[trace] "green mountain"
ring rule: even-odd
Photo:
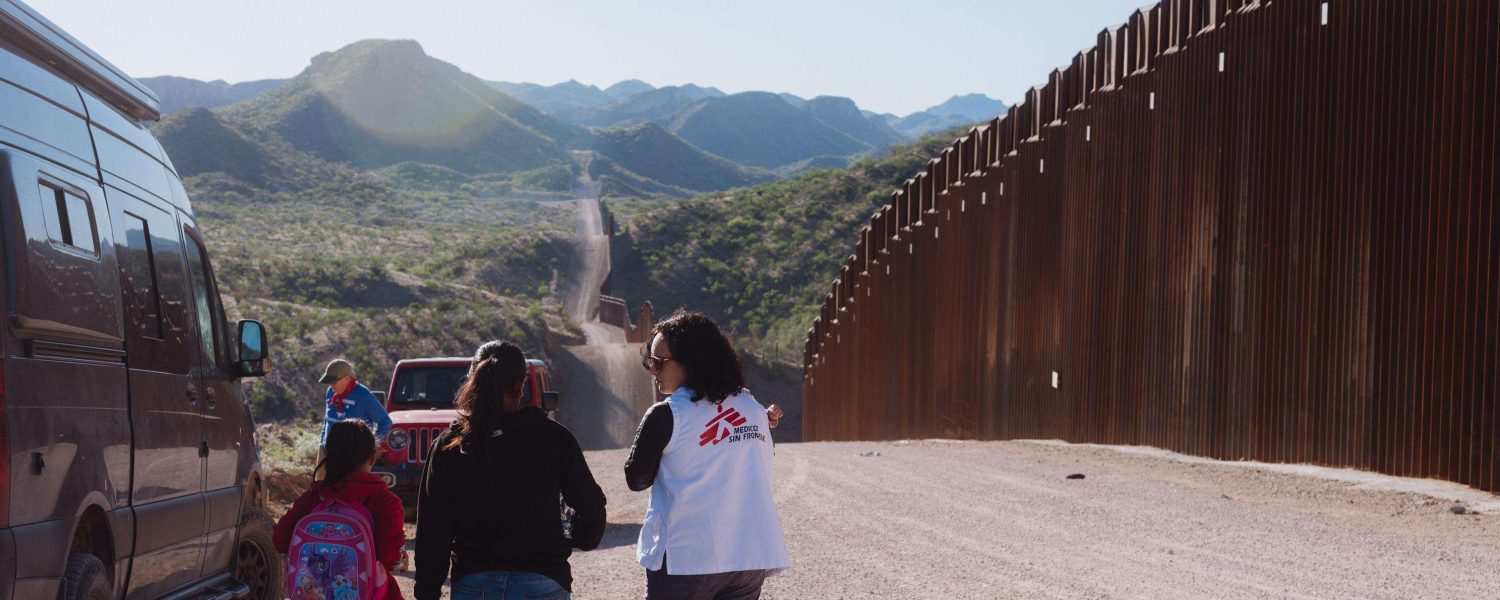
[[[184,176],[216,174],[218,185],[236,189],[251,188],[270,191],[302,190],[322,184],[313,174],[336,172],[347,181],[359,175],[405,189],[441,192],[461,189],[480,196],[495,197],[522,191],[569,192],[579,168],[569,150],[590,151],[601,158],[590,166],[596,176],[614,180],[605,187],[612,195],[689,197],[697,193],[756,184],[774,177],[706,153],[656,125],[590,131],[554,119],[443,62],[427,57],[414,42],[366,41],[317,57],[303,74],[252,99],[211,112],[200,108],[178,112],[155,127]],[[701,98],[716,92],[694,87],[668,90]]]
[[[870,150],[871,146],[821,121],[808,112],[797,109],[775,94],[764,92],[747,92],[724,97],[704,99],[677,113],[669,125],[669,130],[698,147],[743,165],[772,169],[809,158],[822,155],[837,156],[853,155]]]
[[[1008,110],[1008,106],[1001,101],[977,93],[960,96],[953,96],[943,103],[898,119],[888,120],[892,128],[909,137],[918,137],[932,132],[970,126],[988,121]]]
[[[569,117],[576,124],[589,126],[604,127],[645,120],[650,120],[664,123],[670,121],[676,113],[703,99],[721,97],[725,94],[717,89],[688,84],[681,86],[670,86],[646,91],[621,98]]]
[[[775,359],[797,360],[802,342],[827,290],[828,278],[847,259],[848,243],[874,212],[889,201],[890,193],[953,140],[954,131],[893,147],[880,157],[858,159],[847,169],[818,169],[787,179],[684,202],[664,203],[620,219],[624,230],[612,241],[612,292],[635,306],[648,299],[657,307],[689,306],[706,312],[725,325],[750,348]]]
[[[174,76],[148,77],[140,80],[157,94],[160,99],[161,112],[164,117],[185,109],[194,107],[213,108],[230,104],[244,100],[281,85],[286,80],[280,79],[270,79],[230,84],[221,80],[217,80],[209,82]]]
[[[599,194],[601,198],[689,198],[695,195],[693,191],[663,183],[636,173],[626,168],[610,157],[589,152],[591,158],[585,164],[584,172],[593,180],[599,183]]]
[[[898,142],[905,141],[905,137],[880,118],[871,118],[864,115],[853,101],[842,97],[820,96],[804,102],[801,108],[819,120],[850,136],[875,148],[881,148]]]
[[[605,89],[571,80],[566,82],[548,86],[530,83],[488,82],[491,86],[535,107],[540,111],[557,119],[580,126],[605,127],[642,120],[667,120],[674,113],[701,99],[726,95],[722,91],[690,84],[658,88],[638,80],[621,81]]]
[[[778,175],[784,177],[798,175],[804,172],[817,169],[843,169],[848,167],[853,157],[848,156],[817,156],[780,166],[773,171]]]
[[[580,130],[545,115],[447,63],[428,57],[415,41],[366,40],[313,58],[311,66],[285,85],[224,109],[224,115],[273,131],[294,148],[326,160],[368,169],[410,161],[440,165],[468,174],[502,173],[573,164],[563,145],[582,135]]]
[[[613,98],[597,86],[583,84],[573,80],[550,86],[546,86],[530,83],[489,82],[489,85],[550,115],[554,115],[566,111],[576,111],[594,107],[609,101]]]
[[[970,122],[987,121],[1009,109],[1004,102],[990,98],[984,94],[972,93],[963,96],[956,95],[951,97],[941,104],[928,108],[925,112],[937,115],[962,118]]]
[[[655,86],[637,79],[631,79],[618,82],[604,89],[604,93],[613,99],[620,99],[637,94],[655,90]]]
[[[672,134],[656,123],[646,122],[595,131],[594,150],[609,157],[625,169],[636,174],[648,174],[650,178],[662,183],[694,192],[704,192],[746,186],[771,180],[774,176],[763,171],[747,169],[729,161],[702,151]]]
[[[312,187],[336,177],[349,177],[352,172],[296,150],[270,132],[256,129],[248,123],[229,121],[205,108],[191,108],[171,115],[153,127],[155,134],[173,160],[177,170],[183,177],[211,173],[216,173],[250,187],[275,191]]]
[[[908,140],[908,136],[892,127],[896,118],[861,110],[850,98],[824,96],[808,99],[789,93],[770,94],[754,92],[739,94],[729,99],[718,89],[690,84],[657,88],[637,80],[627,80],[604,89],[571,81],[549,86],[526,83],[491,83],[559,120],[586,127],[609,127],[646,121],[659,122],[699,147],[748,167],[769,169],[779,174],[794,174],[810,168],[844,167],[850,158]],[[918,127],[931,127],[930,119],[948,123],[952,119],[924,114]],[[736,133],[732,128],[743,128],[749,122],[756,126]],[[621,168],[632,161],[621,160]]]

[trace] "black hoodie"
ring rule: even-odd
[[[457,434],[456,423],[435,440],[423,477],[418,507],[415,597],[419,600],[437,599],[449,574],[454,582],[469,574],[487,571],[524,571],[545,575],[571,591],[570,544],[563,534],[559,509],[559,494],[576,513],[572,520],[572,546],[584,550],[596,548],[605,532],[605,497],[586,464],[579,444],[568,429],[548,419],[541,409],[530,407],[502,416],[497,431],[472,433],[459,448],[443,449]]]

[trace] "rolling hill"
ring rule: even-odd
[[[183,177],[215,173],[250,187],[271,191],[293,190],[314,186],[333,177],[349,177],[352,172],[293,149],[278,137],[244,122],[229,121],[205,108],[191,108],[171,115],[152,128],[172,159],[177,170]]]
[[[637,79],[630,79],[618,82],[608,87],[603,90],[605,94],[614,99],[620,99],[633,95],[650,91],[656,89],[655,86]]]
[[[425,53],[416,41],[367,40],[315,56],[304,71],[292,79],[231,84],[166,77],[148,80],[181,106],[213,108],[213,112],[182,110],[157,127],[181,151],[175,152],[185,175],[216,172],[237,183],[270,190],[294,188],[300,172],[342,168],[439,190],[446,186],[469,186],[491,196],[522,188],[566,192],[578,170],[615,180],[604,188],[613,195],[682,196],[743,186],[819,168],[841,168],[861,156],[877,153],[911,134],[975,123],[1003,110],[1004,104],[976,94],[954,97],[927,110],[900,118],[863,111],[848,98],[752,92],[728,95],[717,89],[689,84],[657,88],[638,80],[625,80],[603,89],[575,81],[546,86],[528,83],[485,82]],[[597,158],[585,166],[578,163],[579,151]]]
[[[142,78],[140,81],[156,92],[160,100],[161,112],[164,117],[188,108],[213,108],[239,102],[281,85],[286,80],[280,79],[270,79],[230,84],[221,80],[203,81],[173,76]]]
[[[898,118],[887,114],[887,120],[893,128],[908,137],[919,137],[929,133],[977,124],[991,119],[1007,111],[1009,107],[1003,102],[978,93],[951,97],[941,104]]]
[[[824,123],[874,148],[882,148],[905,140],[903,135],[891,127],[882,119],[868,117],[862,113],[854,102],[848,98],[827,96],[820,96],[803,102],[800,108]]]
[[[670,121],[674,114],[698,101],[708,98],[721,97],[726,94],[714,88],[705,88],[690,84],[681,86],[670,86],[649,90],[623,97],[575,114],[558,116],[580,125],[604,127],[646,120],[661,122]]]
[[[311,66],[282,86],[224,109],[224,115],[273,131],[294,148],[323,159],[363,168],[375,168],[413,160],[443,166],[468,174],[513,172],[572,163],[563,145],[583,133],[544,114],[450,65],[427,56],[415,41],[366,40],[313,58]]]
[[[694,192],[705,192],[746,186],[771,180],[774,176],[766,172],[746,168],[698,149],[653,122],[649,121],[595,131],[594,150],[611,158],[622,167],[636,174],[649,174],[650,178],[662,183]]]
[[[504,195],[520,190],[567,192],[578,170],[572,150],[596,155],[589,172],[607,180],[609,195],[689,197],[694,194],[760,183],[774,177],[702,151],[659,126],[632,126],[590,131],[555,119],[443,62],[429,57],[413,42],[371,40],[317,56],[302,74],[249,100],[211,111],[199,108],[178,112],[154,127],[186,176],[215,174],[220,187],[282,191],[306,189],[320,184],[310,173],[391,181],[400,187],[438,192],[461,189],[484,196]],[[717,91],[693,87],[665,90],[703,99]],[[563,86],[584,95],[605,92],[577,83]]]
[[[662,311],[685,305],[709,314],[742,340],[743,346],[779,360],[797,360],[807,325],[813,320],[827,290],[828,273],[835,271],[847,257],[848,248],[837,241],[851,239],[875,210],[889,201],[889,193],[952,140],[955,132],[945,132],[891,148],[879,156],[858,159],[847,169],[819,169],[787,179],[684,202],[667,203],[622,218],[623,231],[611,243],[613,293],[635,306],[648,299]]]
[[[488,82],[491,86],[548,114],[556,116],[561,112],[570,112],[591,108],[610,101],[613,97],[597,87],[580,83],[574,79],[551,86],[547,86],[531,83]]]
[[[795,108],[777,95],[765,92],[747,92],[724,97],[704,99],[677,113],[669,126],[669,130],[698,147],[744,165],[770,169],[816,156],[847,156],[870,150],[872,146],[821,121],[808,112]]]

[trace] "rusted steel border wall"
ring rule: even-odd
[[[650,301],[645,302],[638,314],[636,321],[632,323],[628,305],[623,299],[601,294],[599,302],[599,320],[604,323],[620,327],[625,331],[625,343],[644,343],[649,341],[649,334],[655,323],[654,309]]]
[[[1078,442],[1146,444],[1209,457],[1356,466],[1392,474],[1441,477],[1489,490],[1500,489],[1500,248],[1497,142],[1500,4],[1491,0],[1170,0],[1132,15],[1001,117],[961,138],[903,186],[871,221],[830,290],[804,350],[805,433],[812,440],[918,438],[1057,438]]]

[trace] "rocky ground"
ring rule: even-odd
[[[1429,598],[1500,598],[1500,498],[1445,483],[1384,478],[1356,472],[1222,463],[1134,449],[1028,442],[896,442],[783,444],[777,448],[775,495],[796,567],[767,581],[764,598]],[[575,598],[642,598],[644,577],[634,562],[634,544],[647,495],[626,490],[620,469],[626,450],[588,452],[594,472],[609,497],[609,527],[600,550],[573,555]],[[398,576],[410,596],[410,576]]]

